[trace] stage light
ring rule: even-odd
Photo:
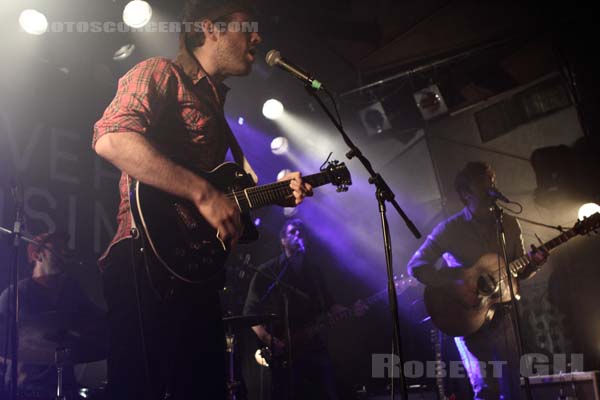
[[[238,120],[238,125],[244,125],[244,123],[245,121],[243,117],[239,117]]]
[[[275,99],[268,99],[264,104],[262,110],[263,115],[268,119],[275,120],[279,118],[283,114],[284,108],[281,102]]]
[[[150,5],[145,1],[141,0],[131,0],[125,7],[123,11],[123,21],[129,26],[133,28],[141,28],[147,24],[150,20],[152,15],[152,9]]]
[[[579,209],[578,214],[578,219],[582,221],[584,217],[588,217],[592,215],[597,212],[600,212],[600,205],[599,205],[595,203],[587,203],[582,205]]]
[[[429,120],[440,115],[447,113],[448,109],[446,104],[437,85],[433,84],[428,87],[414,93],[413,96],[424,120]]]
[[[284,177],[286,175],[292,171],[288,169],[284,169],[278,172],[276,180],[278,181]]]
[[[272,153],[276,155],[281,155],[286,153],[288,149],[289,145],[287,138],[280,136],[273,139],[270,146],[271,148]]]
[[[365,108],[359,111],[359,115],[365,128],[367,135],[371,136],[373,135],[380,134],[386,130],[391,129],[391,125],[387,117],[383,107],[380,102],[376,102]]]
[[[26,32],[33,35],[40,35],[46,32],[48,26],[48,22],[46,16],[42,13],[36,10],[32,9],[27,9],[22,11],[19,17],[19,23],[22,29]]]
[[[113,56],[113,60],[118,61],[123,60],[130,56],[133,52],[135,49],[135,45],[133,44],[128,44],[121,47],[116,51],[115,52]]]
[[[254,224],[257,228],[258,227],[260,226],[262,221],[261,220],[258,216],[256,219],[255,217]]]

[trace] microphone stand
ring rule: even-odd
[[[376,186],[376,196],[381,220],[388,281],[388,291],[393,324],[393,351],[397,354],[400,364],[399,375],[402,399],[408,399],[407,387],[403,369],[404,365],[402,354],[397,298],[396,289],[394,283],[394,278],[392,258],[392,249],[388,222],[386,212],[386,202],[391,203],[416,238],[421,238],[421,234],[416,227],[399,206],[395,199],[395,194],[388,185],[380,174],[375,172],[370,162],[354,144],[348,136],[341,125],[341,123],[337,120],[318,95],[316,90],[308,85],[304,85],[309,94],[315,98],[342,136],[343,139],[350,149],[346,154],[347,159],[358,158],[370,175],[368,182]],[[392,383],[391,396],[393,400],[394,397],[394,387]],[[392,369],[391,378],[393,383],[394,374]],[[332,98],[334,97],[323,88]]]
[[[503,222],[504,210],[496,204],[496,200],[494,200],[492,204],[492,208],[496,220],[498,241],[500,245],[505,265],[505,270],[509,287],[511,302],[511,317],[514,334],[517,340],[517,349],[519,357],[519,387],[515,390],[520,391],[520,379],[521,375],[520,370],[520,361],[524,354],[523,347],[523,341],[521,333],[521,326],[519,316],[520,314],[512,280],[513,275],[509,265],[506,247],[506,239]],[[527,375],[523,375],[526,391],[527,400],[533,400],[529,378]]]
[[[282,267],[279,273],[275,276],[270,276],[263,271],[254,268],[256,272],[273,280],[258,303],[261,304],[268,298],[275,288],[277,288],[282,297],[284,306],[283,315],[284,330],[286,338],[286,358],[287,363],[286,367],[288,372],[288,383],[287,388],[288,396],[288,400],[293,400],[293,371],[291,334],[289,316],[289,300],[288,291],[301,297],[306,300],[310,299],[309,295],[295,287],[286,283],[281,280],[300,251],[296,250],[291,257],[285,259]],[[275,352],[274,343],[274,337],[271,333],[271,351]]]
[[[6,329],[8,335],[6,335],[7,340],[10,344],[11,373],[9,383],[9,400],[17,400],[18,368],[18,350],[19,346],[18,327],[18,281],[19,277],[18,270],[19,263],[20,245],[23,238],[21,231],[24,225],[23,203],[21,196],[15,195],[15,219],[12,232],[10,230],[0,227],[0,232],[8,234],[13,237],[13,257],[12,268],[9,273],[10,277],[9,282],[12,281],[12,292],[9,288],[8,317],[8,321]],[[3,384],[5,380],[6,369],[4,368],[6,361],[3,361],[2,380]],[[29,239],[26,241],[33,241]]]

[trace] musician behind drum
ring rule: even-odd
[[[437,225],[408,263],[408,268],[411,275],[438,293],[447,293],[448,287],[460,288],[465,285],[463,271],[474,266],[485,253],[502,254],[498,242],[495,217],[491,209],[490,189],[495,187],[495,173],[489,164],[482,162],[469,162],[457,175],[455,181],[455,189],[465,206],[461,211]],[[493,318],[476,332],[466,337],[456,337],[455,342],[470,380],[476,399],[499,399],[501,395],[506,399],[520,399],[519,368],[516,339],[513,333],[509,302],[505,302],[500,304]],[[520,225],[514,217],[505,214],[503,221],[506,237],[506,248],[509,262],[525,254]],[[547,255],[545,251],[532,249],[530,255],[531,263],[518,278],[523,279],[532,276],[538,266],[545,262]],[[449,268],[436,269],[434,265],[442,257]],[[501,364],[496,361],[504,363],[501,376],[493,369]],[[453,319],[452,314],[444,316]]]
[[[287,295],[289,302],[289,317],[291,342],[293,383],[291,389],[294,399],[337,399],[332,367],[323,331],[313,337],[300,339],[298,335],[314,324],[315,320],[320,316],[328,315],[333,318],[346,311],[346,307],[333,303],[324,286],[319,267],[312,260],[310,252],[307,248],[305,227],[300,219],[291,219],[284,224],[280,232],[281,254],[258,267],[258,271],[252,279],[244,308],[244,315],[253,315],[265,313],[275,313],[280,317],[270,333],[263,324],[251,327],[263,345],[271,347],[275,357],[271,362],[272,372],[272,399],[287,399],[289,394],[287,383],[288,373],[283,367],[282,361],[286,358],[289,347],[284,329],[284,309],[283,294]],[[351,311],[358,316],[363,315],[368,308],[362,302],[356,302]],[[282,283],[279,287],[272,285],[277,276]]]
[[[33,272],[31,277],[19,281],[18,285],[19,291],[18,310],[20,319],[25,318],[34,321],[36,316],[45,315],[45,319],[51,323],[50,313],[63,312],[75,312],[85,316],[102,315],[102,311],[93,304],[86,296],[77,282],[66,273],[67,244],[69,237],[67,233],[44,233],[34,238],[35,244],[29,244],[27,249],[28,261],[33,264]],[[48,365],[30,364],[19,362],[18,375],[18,382],[19,390],[26,393],[35,393],[52,398],[56,392],[57,382],[56,369],[53,364],[53,360],[48,360]],[[0,311],[3,322],[9,318],[9,311],[10,298],[9,287],[0,294]],[[63,369],[63,388],[69,391],[75,389],[77,385],[72,366]],[[20,349],[35,352],[35,341],[30,344],[21,343]],[[46,338],[51,337],[42,327],[40,332],[34,332]],[[10,378],[10,367],[6,374],[6,383]],[[49,346],[53,344],[50,339],[45,341]],[[31,334],[29,329],[25,333],[21,332],[20,337],[24,334]]]

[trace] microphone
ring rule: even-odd
[[[10,186],[11,194],[13,198],[15,204],[20,207],[23,203],[23,190],[22,186],[20,182],[17,178],[12,177],[10,180]]]
[[[506,197],[498,190],[495,188],[492,188],[488,189],[488,196],[494,200],[499,200],[505,203],[511,203],[511,201]]]
[[[286,71],[290,73],[300,80],[304,82],[314,89],[316,90],[320,90],[324,89],[322,83],[315,79],[308,73],[281,57],[280,52],[272,48],[267,54],[265,59],[267,64],[272,67],[277,66]]]
[[[305,251],[304,239],[300,238],[298,240],[298,250],[302,253],[306,252]]]

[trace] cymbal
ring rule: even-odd
[[[107,352],[107,331],[106,322],[103,317],[90,315],[77,312],[48,312],[34,315],[20,316],[19,325],[19,361],[26,363],[50,365],[55,363],[55,353],[57,349],[67,349],[65,356],[65,361],[73,364],[90,362],[105,359]],[[5,344],[5,329],[0,329],[0,344]],[[6,321],[5,317],[0,319],[2,328]]]
[[[235,329],[250,327],[267,323],[274,320],[279,318],[276,314],[271,313],[269,314],[247,315],[231,316],[223,318],[223,320],[226,326]]]

